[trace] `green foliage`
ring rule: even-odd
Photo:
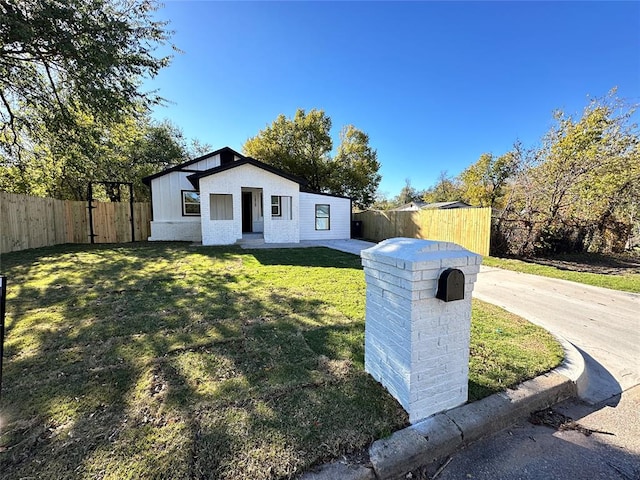
[[[565,356],[561,346],[549,332],[533,324],[494,305],[489,304],[473,299],[470,348],[469,383],[469,397],[471,401],[508,388],[512,388],[521,383],[524,378],[532,378],[559,365]]]
[[[446,171],[441,171],[436,184],[426,190],[422,194],[422,200],[428,203],[454,201],[462,200],[462,193],[461,193],[458,179],[448,175]]]
[[[314,109],[307,113],[303,109],[298,109],[293,119],[289,119],[281,113],[271,125],[260,131],[258,135],[247,140],[243,147],[244,153],[282,170],[305,179],[309,182],[309,187],[319,191],[326,186],[329,169],[330,154],[332,147],[332,142],[330,134],[331,120],[323,111]]]
[[[462,198],[470,204],[485,207],[497,207],[501,206],[507,185],[507,181],[516,174],[519,164],[519,156],[517,148],[513,151],[497,157],[490,153],[483,153],[477,162],[466,169],[459,175],[460,193]]]
[[[377,159],[377,152],[369,146],[369,136],[365,133],[351,125],[344,127],[340,134],[341,141],[336,156],[330,164],[331,169],[328,188],[331,193],[350,197],[358,208],[365,208],[374,202],[376,189],[381,179],[379,172],[380,164]]]
[[[334,159],[330,155],[333,145],[330,134],[331,120],[322,110],[313,109],[307,113],[302,109],[298,109],[293,119],[287,118],[282,114],[270,125],[253,137],[247,140],[243,147],[245,154],[306,180],[310,189],[317,191],[341,195],[350,196],[356,206],[364,208],[373,203],[375,192],[381,178],[378,172],[380,166],[376,151],[370,147],[368,135],[349,124],[343,129],[340,136],[341,143]]]
[[[543,139],[542,146],[531,152],[527,167],[518,175],[512,186],[511,199],[505,210],[501,226],[511,245],[507,251],[521,255],[555,253],[573,251],[618,251],[624,249],[633,227],[640,219],[640,141],[637,125],[631,121],[636,106],[630,106],[616,98],[614,89],[606,98],[592,100],[578,119],[561,111],[555,113],[555,123]]]
[[[396,198],[394,202],[397,206],[401,206],[414,201],[421,200],[421,196],[419,192],[411,185],[411,180],[408,178],[405,179],[405,184]]]
[[[0,27],[0,190],[66,199],[85,199],[88,181],[134,181],[137,200],[148,198],[148,190],[140,184],[140,178],[184,159],[186,155],[182,132],[167,122],[156,124],[148,116],[149,107],[161,101],[153,92],[142,92],[139,88],[144,77],[153,77],[171,58],[155,56],[155,48],[168,42],[169,34],[165,23],[152,19],[159,4],[150,0],[69,0],[65,2],[50,0],[0,0],[2,23]]]
[[[636,293],[640,293],[640,273],[628,268],[629,273],[623,274],[600,273],[584,271],[571,270],[565,266],[561,267],[539,263],[535,261],[526,261],[510,258],[484,257],[483,264],[492,267],[497,267],[518,272],[560,279],[611,289]],[[559,260],[567,258],[576,263],[588,265],[595,260],[602,259],[596,254],[583,253],[566,256],[559,256]],[[580,254],[582,258],[573,258]]]
[[[494,207],[494,217],[491,245],[493,253],[525,256],[578,251],[602,252],[619,251],[637,245],[640,228],[640,137],[637,124],[632,121],[637,107],[617,98],[615,88],[605,97],[591,100],[579,117],[560,111],[554,112],[554,123],[542,139],[539,147],[526,149],[517,141],[511,151],[499,156],[485,153],[456,177],[441,173],[436,183],[423,192],[422,199],[427,202],[463,200],[473,205]],[[393,206],[412,196],[416,191],[407,184],[395,202],[381,201],[378,205]]]
[[[127,115],[132,105],[141,103],[148,106],[160,100],[154,94],[140,92],[139,87],[144,76],[155,76],[170,61],[168,57],[154,57],[154,48],[168,41],[169,34],[165,29],[165,23],[153,20],[153,13],[158,7],[152,0],[69,0],[62,2],[51,0],[0,0],[1,23],[0,30],[0,134],[2,148],[12,156],[17,156],[20,149],[28,145],[31,131],[43,125],[49,132],[62,135],[75,118],[71,110],[81,110],[104,123]],[[28,106],[28,116],[23,113]]]
[[[11,192],[64,199],[86,200],[88,181],[118,181],[134,183],[135,198],[140,202],[148,198],[148,188],[141,183],[141,178],[185,160],[188,154],[182,133],[178,128],[167,121],[159,123],[153,121],[140,109],[133,111],[119,122],[102,122],[84,111],[68,110],[67,115],[74,117],[68,124],[64,135],[59,135],[40,125],[31,131],[32,147],[23,150],[18,160],[11,161],[10,157],[4,157],[0,167],[0,190]]]

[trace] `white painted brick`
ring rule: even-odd
[[[420,291],[421,292],[425,291],[428,292],[434,296],[438,285],[437,279],[431,279],[425,280],[415,281],[410,285],[411,289]],[[404,280],[405,283],[409,281]],[[419,298],[423,298],[422,296]]]
[[[415,343],[419,345],[424,341],[427,341],[432,338],[438,338],[442,336],[446,336],[449,334],[452,327],[448,324],[439,324],[439,322],[431,322],[430,328],[426,329],[419,328],[414,328],[412,337]]]
[[[388,290],[384,290],[382,295],[383,299],[388,300],[393,303],[400,304],[404,303],[410,305],[413,300],[412,295],[413,297],[414,292],[409,291],[404,295],[399,295],[393,292]],[[415,292],[415,295],[418,296],[418,292]]]
[[[439,269],[441,266],[441,258],[433,258],[431,259],[427,259],[420,261],[415,262],[410,266],[414,270],[422,270],[420,271]]]
[[[151,235],[147,241],[188,241],[199,242],[202,238],[200,220],[197,216],[194,221],[190,219],[182,221],[154,221],[150,222]]]
[[[470,274],[466,274],[465,272],[465,287],[471,286],[472,288],[473,286],[477,280],[477,273]]]
[[[426,300],[434,298],[437,292],[437,284],[435,287],[428,289],[423,290],[419,292],[419,299],[422,300]]]
[[[396,260],[392,257],[380,255],[369,253],[372,249],[362,250],[361,254],[362,258],[368,260],[372,262],[390,265],[394,267],[396,266]]]
[[[421,273],[421,279],[424,280],[437,280],[439,277],[441,270],[439,266],[436,268],[424,269],[420,271]]]
[[[265,243],[298,243],[300,239],[300,226],[299,185],[292,181],[265,171],[252,165],[245,164],[241,166],[200,179],[202,241],[204,245],[216,245],[233,243],[242,237],[242,214],[241,193],[243,185],[249,187],[260,185],[265,205],[272,195],[287,196],[291,197],[292,214],[290,219],[274,217],[266,214],[263,219],[263,232]],[[231,194],[233,205],[233,220],[210,220],[210,194]]]
[[[374,285],[367,285],[367,290],[368,294],[370,292],[381,297],[383,296],[383,290],[380,288]]]
[[[467,276],[477,274],[479,271],[479,265],[475,265],[459,266],[454,268],[456,268],[463,272],[465,276],[465,281]]]
[[[401,278],[412,279],[419,279],[420,273],[408,270],[400,270],[394,265],[390,265],[382,263],[377,262],[363,258],[362,262],[365,272],[370,269],[393,274]]]
[[[467,262],[466,258],[461,258],[457,256],[448,257],[442,258],[441,263],[441,268],[445,269],[448,268],[456,268],[462,270],[462,268],[467,268]]]
[[[362,258],[367,285],[365,339],[365,367],[400,403],[409,413],[410,421],[414,422],[432,414],[465,402],[468,378],[469,337],[471,308],[471,294],[465,294],[465,300],[445,302],[435,298],[438,277],[445,268],[458,268],[465,273],[465,291],[470,292],[477,277],[478,256],[454,244],[412,239],[390,239],[364,252]]]

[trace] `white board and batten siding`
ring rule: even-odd
[[[196,171],[205,170],[219,166],[221,162],[219,154],[204,159],[188,166],[188,171],[174,171],[151,180],[153,219],[150,224],[151,234],[148,241],[189,241],[200,242],[202,237],[200,216],[184,216],[182,210],[182,191],[194,191],[193,185],[188,181],[187,177]]]
[[[351,226],[351,199],[321,194],[302,192],[300,194],[300,240],[322,240],[349,239]],[[316,230],[316,204],[330,205],[330,226],[329,230]]]

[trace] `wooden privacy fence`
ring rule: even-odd
[[[491,208],[485,208],[429,209],[416,211],[367,211],[354,214],[354,220],[362,222],[362,232],[363,238],[379,242],[388,238],[401,237],[418,238],[453,242],[460,245],[469,250],[484,256],[489,255],[491,224]]]
[[[8,252],[67,243],[90,243],[90,235],[88,208],[88,203],[84,201],[66,201],[0,192],[0,254]],[[93,202],[93,223],[96,243],[118,243],[131,241],[130,203]],[[134,228],[135,240],[146,240],[150,234],[150,203],[134,202]]]

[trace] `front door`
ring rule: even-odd
[[[252,211],[252,192],[242,192],[242,233],[249,233],[253,231],[252,224],[253,224]]]

